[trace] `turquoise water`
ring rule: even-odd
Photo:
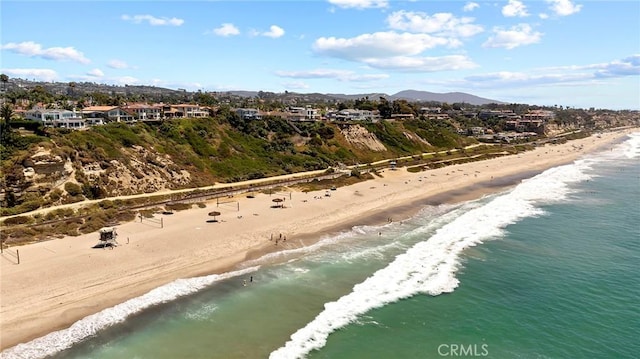
[[[505,192],[459,205],[427,206],[411,220],[378,227],[364,226],[324,239],[312,247],[276,254],[245,265],[235,273],[182,280],[83,320],[70,328],[8,350],[1,357],[112,358],[282,358],[294,357],[325,358],[428,358],[451,357],[531,358],[634,358],[640,351],[637,336],[640,331],[638,304],[640,295],[640,189],[639,136],[635,136],[614,149],[547,171]]]

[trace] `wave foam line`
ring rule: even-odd
[[[397,256],[393,262],[353,288],[352,292],[340,298],[336,301],[325,304],[325,309],[313,320],[293,334],[288,342],[282,347],[271,353],[270,358],[303,358],[311,351],[323,348],[330,333],[357,320],[358,316],[378,307],[421,293],[433,296],[454,291],[459,283],[455,275],[459,266],[459,255],[467,248],[480,244],[485,240],[501,236],[506,226],[527,217],[535,216],[545,213],[535,204],[552,202],[566,198],[571,191],[569,184],[591,178],[582,171],[589,168],[587,163],[576,163],[569,165],[553,168],[533,178],[523,182],[511,191],[495,198],[484,205],[471,209],[437,230],[428,240],[418,243],[404,253]]]
[[[163,286],[154,289],[145,294],[81,319],[66,329],[50,333],[27,343],[21,343],[0,353],[0,357],[4,359],[27,359],[43,358],[62,351],[110,326],[124,321],[130,316],[152,306],[174,300],[180,297],[192,294],[216,282],[256,271],[260,267],[252,267],[232,272],[185,279],[179,279]]]
[[[623,143],[624,149],[623,148],[624,154],[628,159],[636,158],[640,157],[640,132],[635,132],[628,135],[628,140]]]

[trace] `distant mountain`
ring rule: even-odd
[[[473,105],[483,105],[493,103],[501,104],[505,102],[480,97],[466,93],[459,92],[441,93],[436,93],[424,91],[412,90],[405,90],[390,96],[394,99],[404,99],[408,101],[430,102],[431,101],[445,103],[467,103]]]
[[[381,97],[383,97],[387,99],[392,99],[390,98],[392,97],[387,94],[381,93],[370,93],[366,94],[350,94],[352,95],[344,94],[326,94],[326,96],[329,96],[333,98],[347,100],[354,100],[368,97],[371,100],[377,100]]]
[[[261,97],[262,98],[286,100],[319,101],[332,102],[368,98],[372,100],[377,100],[382,97],[390,101],[402,99],[412,102],[466,103],[473,105],[485,105],[491,103],[504,104],[505,102],[479,97],[471,94],[459,92],[442,93],[414,90],[405,90],[392,95],[381,93],[355,94],[315,93],[299,93],[286,91],[278,93],[258,91],[249,91],[237,90],[235,91],[219,91],[223,94],[247,98]],[[139,85],[110,85],[87,82],[47,82],[31,81],[18,78],[11,78],[8,83],[7,90],[22,88],[27,89],[37,86],[41,86],[52,93],[57,94],[79,94],[97,92],[106,93],[110,95],[143,95],[150,99],[163,96],[176,96],[188,101],[195,92],[182,89],[172,89],[153,86]]]
[[[289,95],[300,96],[311,96],[315,98],[320,97],[324,99],[351,100],[366,98],[373,100],[377,100],[381,97],[385,98],[390,101],[402,99],[412,102],[424,102],[459,103],[465,103],[473,105],[485,105],[491,103],[503,104],[505,102],[484,98],[470,94],[461,92],[441,93],[436,93],[424,91],[410,90],[405,90],[392,95],[381,93],[355,94],[338,94],[334,93],[322,94],[298,94],[289,92]],[[234,94],[240,95],[242,91],[234,91]]]

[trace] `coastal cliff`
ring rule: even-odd
[[[138,123],[133,125],[114,123],[81,131],[50,129],[28,148],[3,161],[4,180],[0,186],[3,215],[19,214],[41,208],[93,199],[212,185],[217,182],[227,183],[359,163],[368,163],[379,160],[463,146],[476,142],[473,138],[457,135],[453,126],[448,121],[437,124],[417,121],[356,124],[341,124],[314,122],[293,124],[277,117],[245,122],[231,115],[200,119],[177,119],[156,124]]]

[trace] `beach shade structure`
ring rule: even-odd
[[[208,222],[217,222],[216,217],[217,216],[221,215],[221,213],[217,211],[211,211],[213,212],[209,212],[208,215],[213,217],[213,220],[209,220]]]
[[[272,201],[275,203],[274,208],[284,208],[283,201],[285,201],[281,198],[274,198]]]

